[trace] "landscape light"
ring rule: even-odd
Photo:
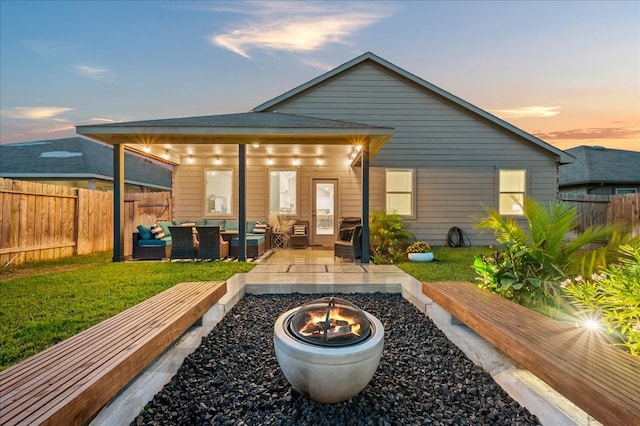
[[[600,328],[600,326],[599,322],[593,319],[589,319],[584,322],[585,327],[586,327],[591,330],[596,330]]]

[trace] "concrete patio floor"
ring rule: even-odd
[[[518,365],[423,294],[421,283],[395,266],[389,265],[358,264],[346,259],[334,258],[332,250],[321,248],[275,249],[255,260],[257,266],[248,273],[235,275],[227,281],[227,294],[203,316],[201,323],[193,327],[134,381],[119,393],[117,397],[98,414],[91,424],[98,425],[129,424],[146,404],[171,379],[187,356],[198,348],[202,340],[245,294],[286,294],[296,292],[306,294],[329,293],[370,293],[377,292],[400,293],[419,310],[429,316],[451,341],[455,344],[476,364],[481,366],[511,397],[537,416],[542,424],[555,426],[572,425],[600,425],[598,422],[532,374]]]

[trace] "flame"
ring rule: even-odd
[[[306,313],[310,317],[298,332],[305,337],[322,337],[327,327],[326,333],[328,339],[349,334],[360,336],[361,330],[361,325],[355,322],[356,318],[353,316],[341,313],[340,307],[332,307],[329,316],[329,326],[326,325],[326,309]]]

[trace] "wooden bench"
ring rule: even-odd
[[[422,282],[423,293],[515,361],[545,382],[603,424],[622,425],[640,425],[640,359],[633,357],[622,349],[614,347],[598,334],[574,323],[558,322],[466,282]]]
[[[79,425],[88,423],[118,392],[205,314],[226,292],[226,282],[193,282],[179,284],[143,302],[1,372],[0,377],[0,422],[3,426],[22,424]]]

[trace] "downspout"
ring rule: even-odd
[[[124,261],[124,144],[115,144],[113,150],[113,209],[114,213],[113,230],[113,262],[119,262]]]
[[[369,235],[369,148],[370,150],[369,138],[367,138],[362,147],[362,158],[361,156],[362,167],[362,231],[363,229],[361,251],[362,249],[361,260],[361,264],[369,264],[369,242],[370,244]]]

